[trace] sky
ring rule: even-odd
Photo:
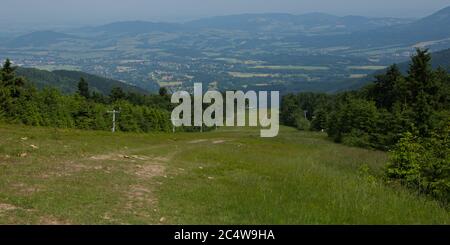
[[[115,21],[132,20],[171,21],[182,21],[204,17],[222,15],[246,13],[264,13],[271,12],[299,14],[313,12],[321,12],[343,16],[348,15],[378,16],[389,17],[410,17],[417,18],[426,16],[440,9],[450,5],[450,0],[0,0],[0,24],[5,25],[21,24],[26,25],[64,25],[68,24],[79,25],[96,25]]]

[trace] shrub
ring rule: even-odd
[[[450,125],[438,133],[433,133],[432,137],[426,138],[422,138],[415,136],[409,132],[405,134],[390,152],[390,159],[386,171],[387,178],[392,181],[398,181],[407,186],[415,189],[420,193],[425,193],[433,196],[445,203],[450,202]]]
[[[306,119],[302,116],[301,115],[297,115],[295,119],[295,124],[297,129],[305,131],[310,130],[311,126],[311,125],[310,121]]]
[[[361,130],[355,129],[353,129],[350,133],[344,136],[343,135],[342,141],[345,145],[367,148],[371,147],[370,139],[369,135],[365,132]]]

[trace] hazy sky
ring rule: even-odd
[[[0,21],[3,25],[7,23],[27,23],[63,25],[68,23],[75,24],[96,24],[122,20],[153,20],[176,21],[208,16],[244,13],[279,12],[298,14],[312,12],[322,12],[341,15],[389,16],[394,17],[422,17],[442,8],[450,5],[450,0],[0,0]]]

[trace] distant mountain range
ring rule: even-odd
[[[39,87],[54,86],[67,93],[74,92],[80,77],[86,77],[93,89],[106,94],[116,85],[126,90],[143,92],[147,89],[155,92],[162,86],[179,89],[191,88],[193,82],[200,81],[222,89],[254,88],[279,89],[285,91],[319,91],[332,92],[350,86],[363,84],[375,70],[383,68],[392,63],[400,63],[408,59],[416,47],[428,48],[433,52],[450,48],[450,6],[422,19],[376,18],[357,16],[346,16],[342,17],[320,13],[298,15],[273,13],[259,14],[246,14],[212,17],[181,23],[170,23],[138,21],[117,22],[104,25],[57,31],[40,31],[17,36],[8,34],[0,35],[0,58],[9,58],[28,67],[42,67],[49,64],[57,64],[75,66],[86,72],[100,74],[117,79],[112,80],[74,71],[56,71],[52,72],[22,69],[21,72]],[[433,54],[434,63],[448,67],[450,50]],[[135,87],[127,84],[133,84],[142,88]]]
[[[450,6],[427,17],[417,20],[394,18],[373,18],[358,16],[347,16],[341,17],[320,13],[315,13],[299,15],[285,14],[246,14],[214,17],[196,20],[185,23],[160,23],[141,21],[135,21],[117,22],[95,27],[78,28],[75,32],[79,34],[88,33],[94,33],[98,35],[128,35],[158,32],[188,32],[204,30],[210,30],[283,33],[290,35],[284,41],[297,41],[305,45],[321,47],[330,46],[376,46],[402,44],[406,43],[411,44],[423,41],[436,40],[450,38]],[[52,31],[39,31],[20,36],[6,43],[10,47],[44,46],[70,39],[76,39],[81,37]],[[330,37],[323,39],[323,34]]]
[[[439,66],[445,69],[450,72],[450,49],[446,49],[432,54],[432,63],[435,68]]]
[[[183,30],[183,24],[165,23],[160,23],[141,21],[126,21],[124,22],[116,22],[100,26],[95,27],[81,28],[82,31],[98,33],[121,34],[134,34],[154,32],[168,32],[179,31]]]
[[[264,14],[246,14],[222,16],[200,19],[184,23],[160,23],[141,21],[134,21],[118,22],[96,27],[86,27],[81,31],[114,34],[129,34],[138,33],[161,32],[191,31],[212,30],[244,31],[251,32],[322,32],[327,30],[331,30],[341,32],[348,32],[371,29],[386,26],[409,23],[411,19],[391,18],[371,18],[359,16],[348,16],[342,17],[321,13],[315,13],[299,15],[271,13]]]
[[[39,47],[46,46],[57,43],[67,40],[80,39],[73,35],[66,34],[58,32],[52,31],[38,31],[34,32],[20,36],[11,40],[7,42],[5,46],[13,48],[26,47]]]
[[[22,76],[39,88],[52,87],[59,89],[62,93],[73,93],[77,91],[80,78],[83,77],[89,84],[91,91],[95,91],[107,95],[109,94],[112,88],[119,87],[128,92],[133,92],[143,94],[149,93],[146,90],[130,85],[123,83],[123,82],[94,75],[78,71],[57,70],[52,72],[33,68],[29,68],[19,67],[16,72],[18,76]]]
[[[393,18],[371,18],[359,16],[348,16],[342,17],[321,13],[312,13],[303,15],[281,14],[248,14],[214,17],[192,21],[184,24],[191,28],[204,29],[238,30],[254,32],[265,32],[269,31],[282,32],[294,32],[298,31],[321,32],[331,30],[341,32],[348,32],[371,29],[384,26],[389,26],[399,24],[409,23],[411,20],[407,19]]]
[[[348,34],[333,35],[327,38],[319,37],[306,37],[302,35],[288,39],[292,41],[296,39],[308,46],[319,47],[340,46],[363,47],[372,47],[392,45],[413,45],[420,42],[429,41],[435,41],[443,39],[450,39],[450,7],[447,7],[429,16],[410,23],[382,27],[374,29],[358,31]]]

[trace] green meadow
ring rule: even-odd
[[[0,224],[450,224],[450,216],[448,211],[435,202],[399,186],[388,186],[382,179],[382,172],[388,156],[383,152],[349,147],[333,143],[322,133],[301,132],[287,127],[282,127],[278,138],[259,138],[259,129],[243,128],[223,128],[207,133],[166,133],[144,134],[70,130],[6,125],[0,124]]]
[[[279,70],[297,70],[316,71],[325,71],[330,69],[329,67],[323,66],[297,66],[293,65],[275,66],[276,65],[272,66],[261,65],[252,67],[254,69],[260,69]]]

